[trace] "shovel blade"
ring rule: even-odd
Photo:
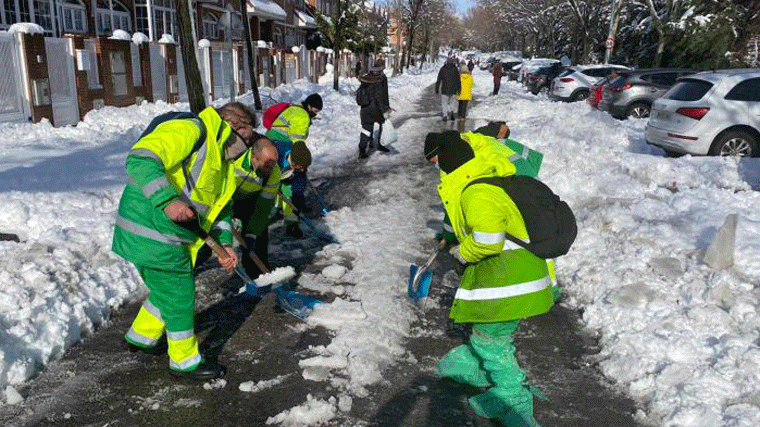
[[[417,286],[417,291],[415,297],[415,303],[421,303],[424,299],[428,297],[432,278],[432,272],[426,271],[421,274]]]
[[[309,316],[317,304],[323,302],[317,298],[291,291],[287,291],[279,288],[275,290],[275,292],[277,299],[277,306],[300,320],[306,322]]]
[[[415,278],[420,267],[415,264],[411,264],[410,267],[408,280],[407,293],[409,298],[413,300],[415,299],[414,296],[416,292]]]

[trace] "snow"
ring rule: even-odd
[[[143,33],[141,32],[135,32],[132,36],[132,42],[137,45],[139,45],[143,43],[149,42],[149,37]]]
[[[39,25],[34,23],[22,22],[12,24],[7,31],[12,34],[18,33],[33,34],[44,34],[44,29]]]
[[[583,322],[600,340],[599,366],[610,381],[643,405],[638,417],[649,424],[669,426],[755,426],[760,424],[760,351],[758,344],[760,293],[760,160],[692,156],[669,158],[643,141],[644,121],[618,121],[581,103],[557,103],[527,93],[514,82],[504,82],[499,96],[490,96],[492,76],[475,69],[475,104],[469,113],[470,118],[507,120],[513,138],[545,154],[540,177],[574,209],[580,231],[570,254],[557,260],[558,277],[567,295],[563,304],[583,311]],[[17,234],[22,242],[0,241],[0,398],[5,405],[23,401],[14,387],[28,380],[109,319],[113,311],[144,296],[146,291],[133,267],[110,252],[114,215],[126,177],[123,166],[126,153],[152,117],[188,104],[145,103],[138,106],[93,110],[76,126],[54,128],[48,123],[0,123],[0,232]],[[335,302],[318,304],[304,328],[321,326],[331,330],[332,341],[303,354],[298,376],[331,383],[333,396],[315,397],[268,419],[267,424],[287,426],[324,424],[351,408],[353,398],[368,396],[367,386],[381,383],[383,368],[411,356],[404,345],[419,314],[407,301],[404,291],[409,264],[427,258],[435,232],[427,223],[440,221],[440,211],[403,196],[425,187],[434,196],[435,183],[426,178],[420,158],[425,133],[440,126],[437,118],[421,116],[415,103],[423,89],[434,81],[440,64],[388,79],[395,118],[410,117],[398,128],[397,155],[373,154],[362,167],[370,173],[405,168],[405,174],[381,174],[365,183],[363,204],[328,212],[325,224],[340,243],[327,245],[315,257],[318,268],[296,278],[303,288],[337,294]],[[324,107],[311,127],[309,141],[315,160],[309,174],[315,181],[346,174],[357,153],[359,114],[351,92],[358,87],[357,79],[341,79],[341,92],[332,91],[332,76],[328,74],[317,85],[304,81],[261,91],[264,102],[297,101],[316,91],[324,97]],[[729,216],[736,214],[734,264],[716,271],[703,262],[703,254]],[[251,378],[227,379],[240,393],[263,392],[283,379],[276,377],[253,382]],[[228,383],[213,382],[210,393]],[[454,282],[449,271],[444,277],[446,285]],[[250,92],[241,101],[253,103]]]
[[[115,31],[114,29],[112,36],[108,38],[111,38],[109,39],[124,40],[128,41],[132,40],[132,37],[125,31],[120,29],[116,29]]]

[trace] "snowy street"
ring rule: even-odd
[[[308,174],[334,209],[324,219],[324,229],[341,243],[327,245],[315,239],[287,240],[280,222],[270,226],[270,263],[297,268],[299,290],[324,299],[306,324],[274,310],[271,296],[258,303],[230,295],[241,285],[212,266],[198,276],[198,325],[208,351],[229,367],[226,379],[200,384],[176,381],[168,375],[166,358],[129,353],[120,341],[146,291],[133,267],[110,252],[114,214],[126,177],[123,167],[126,152],[152,116],[187,105],[154,104],[92,111],[77,127],[55,128],[45,123],[0,126],[0,233],[16,233],[22,242],[0,241],[0,392],[0,424],[9,426],[162,425],[325,425],[344,426],[493,425],[472,413],[463,399],[474,391],[435,376],[436,360],[462,340],[447,327],[447,285],[455,284],[456,262],[446,254],[435,263],[432,297],[423,315],[408,303],[405,293],[409,264],[423,262],[433,249],[443,212],[435,188],[438,172],[421,157],[425,133],[443,128],[432,87],[440,64],[388,80],[399,138],[388,154],[374,152],[367,161],[358,162],[359,116],[352,94],[359,82],[342,80],[341,94],[331,90],[332,75],[317,85],[301,82],[262,93],[267,100],[297,102],[316,90],[326,102],[307,139],[315,158]],[[565,299],[548,315],[522,322],[517,338],[518,357],[533,383],[550,398],[536,401],[536,418],[546,426],[610,425],[717,426],[756,426],[760,421],[760,349],[758,345],[760,293],[760,162],[756,159],[701,157],[668,158],[643,140],[644,120],[618,121],[582,103],[555,103],[504,80],[499,96],[491,97],[491,75],[476,69],[474,99],[467,128],[482,126],[486,119],[507,121],[514,139],[545,154],[540,178],[571,205],[578,221],[579,235],[569,254],[558,260],[557,268]],[[702,263],[703,253],[729,214],[738,214],[734,266],[718,271]]]

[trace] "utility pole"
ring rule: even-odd
[[[611,54],[614,48],[615,42],[615,34],[617,30],[616,11],[617,0],[611,0],[610,22],[608,34],[608,37],[605,42],[605,58],[604,63],[608,65],[610,58]]]

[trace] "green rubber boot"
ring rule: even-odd
[[[439,360],[438,371],[439,375],[443,377],[447,377],[459,382],[469,384],[476,387],[490,387],[494,385],[488,378],[488,373],[480,367],[480,360],[475,356],[467,345],[461,345],[451,350]]]
[[[482,368],[487,371],[494,386],[484,393],[469,398],[469,403],[477,415],[498,420],[509,427],[535,427],[539,425],[533,416],[533,394],[524,386],[525,380],[525,374],[519,366],[515,354],[515,348],[513,344],[513,334],[517,328],[517,321],[488,324],[475,324],[470,340],[470,345],[475,356],[483,361]]]

